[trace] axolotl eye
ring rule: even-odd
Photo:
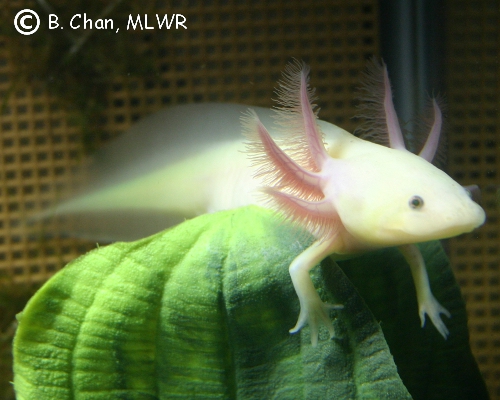
[[[409,203],[410,208],[414,209],[418,209],[422,208],[424,204],[424,200],[419,196],[414,196],[410,198]]]

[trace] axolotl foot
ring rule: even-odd
[[[330,334],[330,339],[335,336],[334,328],[330,318],[330,310],[335,309],[341,309],[345,306],[338,304],[333,304],[323,303],[319,298],[316,300],[308,301],[303,304],[301,302],[301,308],[298,320],[295,326],[288,331],[291,333],[296,333],[307,324],[309,325],[311,332],[311,345],[316,346],[318,342],[319,328],[321,321],[326,326]]]
[[[449,332],[445,324],[442,320],[440,314],[444,314],[449,318],[451,318],[451,313],[440,304],[435,298],[431,293],[419,304],[419,314],[421,321],[421,327],[424,327],[427,314],[436,328],[443,337],[445,339],[447,339]]]

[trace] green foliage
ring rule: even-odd
[[[393,249],[342,263],[373,309],[376,319],[340,268],[329,259],[311,274],[323,300],[346,305],[334,321],[337,337],[329,341],[326,330],[321,332],[318,348],[311,347],[308,327],[295,336],[288,333],[297,318],[299,307],[287,270],[290,261],[310,244],[311,239],[275,219],[270,211],[249,207],[198,217],[169,230],[133,243],[118,243],[95,250],[69,264],[38,291],[23,311],[14,344],[15,387],[18,399],[164,399],[168,398],[285,399],[348,398],[371,399],[410,399],[409,390],[415,398],[465,398],[472,392],[477,399],[487,395],[468,346],[464,307],[447,262],[438,244],[427,244],[423,249],[430,268],[433,286],[442,284],[435,294],[454,315],[450,323],[451,339],[445,342],[431,326],[420,329],[409,270]],[[391,353],[377,319],[381,321]]]

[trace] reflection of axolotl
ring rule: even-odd
[[[236,140],[239,116],[246,106],[213,104],[183,106],[170,109],[151,117],[95,157],[95,172],[112,169],[116,173],[86,193],[59,205],[49,213],[59,214],[84,213],[87,220],[94,214],[96,226],[110,228],[109,216],[114,214],[123,223],[138,213],[142,219],[140,225],[120,226],[118,236],[111,235],[111,239],[123,238],[130,231],[136,237],[149,220],[165,225],[183,217],[251,204],[270,206],[310,231],[317,240],[290,264],[290,274],[301,305],[299,319],[291,332],[298,332],[307,322],[310,326],[312,343],[317,344],[319,324],[323,322],[333,337],[334,331],[327,311],[334,306],[322,303],[309,276],[309,270],[330,254],[344,256],[388,246],[398,246],[410,266],[415,283],[422,326],[427,314],[444,339],[449,333],[439,314],[451,315],[432,295],[423,258],[414,243],[455,236],[480,226],[486,217],[482,208],[471,199],[469,191],[430,163],[437,150],[441,128],[441,113],[436,101],[432,102],[434,118],[429,125],[430,133],[418,156],[407,151],[393,106],[390,85],[385,67],[373,62],[364,89],[366,94],[364,110],[371,127],[367,134],[387,143],[387,147],[358,138],[335,126],[318,120],[312,104],[313,91],[308,87],[308,67],[293,62],[288,67],[278,90],[280,107],[275,111],[275,119],[282,135],[278,142],[272,139],[266,127],[273,126],[269,110],[257,108],[246,112],[242,118],[247,141],[245,151],[241,140]],[[264,196],[254,197],[255,189],[264,184]],[[173,139],[160,141],[172,131]]]

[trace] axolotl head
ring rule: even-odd
[[[368,243],[384,245],[395,245],[447,238],[471,231],[484,223],[486,214],[481,207],[471,199],[470,192],[445,173],[421,157],[404,150],[394,149],[371,144],[374,149],[351,160],[346,159],[340,184],[339,193],[345,193],[337,198],[336,208],[344,226],[352,235]]]
[[[352,146],[355,150],[350,152],[349,156],[340,161],[344,163],[346,179],[341,179],[345,190],[350,183],[347,179],[354,179],[357,183],[356,188],[350,187],[349,196],[340,195],[336,207],[343,224],[353,235],[360,237],[366,242],[388,245],[394,245],[419,242],[450,237],[471,231],[484,223],[485,214],[482,208],[472,200],[469,191],[456,182],[452,178],[432,164],[438,150],[443,120],[441,110],[436,99],[432,99],[426,116],[422,121],[429,131],[426,140],[418,155],[407,150],[392,100],[392,94],[386,64],[373,61],[366,75],[367,79],[361,89],[364,93],[364,101],[360,107],[368,124],[360,130],[360,138],[365,134],[386,138],[388,147],[366,142]],[[426,134],[417,130],[414,134]]]
[[[485,214],[481,207],[471,199],[467,190],[431,163],[438,151],[443,116],[436,100],[431,101],[433,117],[424,117],[423,126],[428,127],[429,133],[418,155],[408,152],[393,104],[386,65],[373,62],[368,74],[360,109],[369,129],[359,131],[356,137],[330,124],[318,121],[313,102],[315,93],[308,85],[308,67],[299,63],[289,65],[277,91],[279,106],[276,119],[285,136],[281,141],[285,151],[275,142],[254,111],[243,118],[244,131],[249,141],[247,147],[250,158],[257,168],[255,176],[263,180],[263,190],[271,206],[287,218],[300,224],[319,239],[332,242],[346,230],[355,240],[351,246],[389,246],[407,244],[451,237],[473,230],[484,222]]]

